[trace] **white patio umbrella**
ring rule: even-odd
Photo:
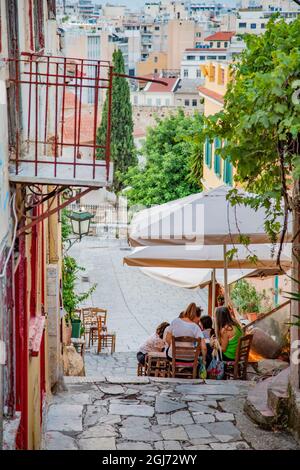
[[[142,273],[149,277],[174,286],[189,289],[205,288],[211,283],[213,274],[215,275],[215,281],[224,286],[224,270],[220,269],[211,270],[213,269],[189,268],[139,268]],[[266,277],[281,273],[279,269],[273,268],[275,269],[257,269],[253,270],[249,269],[230,269],[228,272],[228,283],[229,285],[243,278],[258,277]]]
[[[218,245],[217,252],[217,265],[213,265],[211,255],[200,261],[206,261],[206,265],[199,266],[199,257],[191,255],[189,267],[224,268],[225,301],[228,302],[228,293],[227,270],[229,266],[226,254],[229,248],[227,245],[240,244],[240,234],[247,236],[252,244],[262,244],[270,241],[264,229],[266,214],[264,209],[255,210],[242,204],[232,206],[227,199],[228,193],[232,188],[224,185],[213,190],[196,194],[142,211],[133,218],[130,228],[129,241],[132,246],[161,246],[166,245],[170,246],[187,245]],[[178,263],[179,261],[174,254],[172,267],[181,267]],[[231,267],[241,267],[239,263],[233,266],[231,262]],[[245,195],[244,191],[239,191],[239,195]],[[222,256],[219,255],[222,250]],[[223,261],[221,264],[221,256]]]
[[[159,246],[139,247],[134,249],[133,252],[124,258],[124,263],[130,266],[149,268],[191,268],[214,269],[223,269],[225,262],[228,269],[248,269],[252,270],[276,268],[276,255],[279,245],[262,244],[260,245],[250,245],[246,247],[242,245],[227,245],[228,250],[235,248],[236,252],[229,261],[224,261],[223,252],[223,246],[218,245],[214,246],[197,245],[187,246]],[[284,269],[288,270],[292,265],[286,249],[281,258],[281,264]],[[257,256],[257,261],[253,261],[250,256]]]

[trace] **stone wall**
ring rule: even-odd
[[[50,385],[52,390],[62,379],[63,371],[62,373],[61,329],[60,307],[59,294],[60,290],[59,281],[59,265],[55,264],[51,264],[47,266],[47,294],[48,316],[48,334],[49,356],[49,365]]]
[[[299,443],[300,441],[300,393],[299,389],[297,390],[293,387],[290,384],[289,393],[289,404],[288,408],[289,412],[289,427],[295,438]]]
[[[135,131],[140,130],[145,130],[149,127],[152,127],[156,125],[156,117],[160,118],[164,118],[171,114],[177,113],[179,107],[152,106],[133,106],[133,115],[134,125]],[[183,108],[186,115],[193,115],[196,109],[191,107],[192,108]]]

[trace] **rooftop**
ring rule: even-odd
[[[202,86],[201,85],[198,89],[199,93],[204,96],[212,99],[222,104],[224,104],[224,99],[223,95],[222,95],[207,88]]]
[[[168,84],[167,86],[157,83],[152,83],[150,82],[147,86],[145,90],[147,92],[172,92],[176,86],[177,83],[179,79],[177,78],[163,78],[163,82],[164,81]]]
[[[205,41],[230,41],[232,37],[237,33],[233,32],[223,32],[219,31],[221,32],[217,32],[205,38]]]
[[[183,93],[181,94],[188,93],[197,93],[199,86],[203,84],[205,80],[201,79],[182,79],[178,85],[176,89],[176,93]]]

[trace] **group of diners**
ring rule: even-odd
[[[214,321],[209,315],[202,315],[203,309],[192,302],[182,313],[170,323],[164,322],[159,325],[154,333],[146,339],[144,343],[140,346],[137,355],[137,359],[140,364],[145,365],[146,357],[148,353],[159,352],[165,352],[167,358],[172,362],[172,337],[192,337],[201,341],[201,353],[200,355],[202,363],[208,368],[213,356],[213,350],[222,350],[222,361],[234,361],[239,339],[243,334],[242,327],[228,308],[224,306],[216,308]]]

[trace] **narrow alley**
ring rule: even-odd
[[[299,449],[297,442],[286,432],[269,432],[260,429],[248,419],[242,410],[248,390],[254,386],[253,382],[224,382],[208,380],[207,384],[190,380],[137,377],[136,368],[136,352],[139,345],[155,328],[161,321],[173,319],[190,301],[194,301],[206,308],[206,290],[190,291],[166,285],[145,276],[140,272],[123,266],[122,261],[127,246],[94,238],[87,238],[81,244],[73,247],[71,253],[85,269],[78,290],[83,290],[95,283],[99,284],[92,298],[92,305],[108,309],[108,329],[117,333],[116,354],[97,354],[95,346],[85,351],[85,367],[86,377],[65,377],[67,391],[54,395],[49,407],[43,445],[44,449],[125,450],[167,450],[286,449]]]

